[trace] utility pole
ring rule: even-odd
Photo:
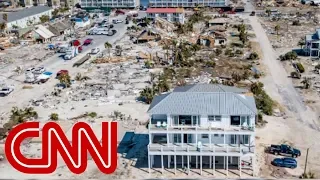
[[[304,172],[303,176],[307,175],[306,174],[306,171],[308,159],[308,156],[309,148],[307,148],[306,158],[305,163]]]

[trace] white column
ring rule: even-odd
[[[240,179],[242,175],[241,174],[242,169],[241,156],[239,156],[239,169],[240,173],[239,171]]]
[[[196,169],[198,169],[198,156],[196,154],[195,158],[196,156]]]
[[[162,175],[164,170],[163,159],[163,155],[161,155],[161,163],[162,173]]]
[[[209,166],[210,170],[212,166],[212,158],[213,157],[209,156],[209,164],[210,168]]]
[[[170,168],[171,158],[169,154],[168,157],[168,168]]]
[[[149,169],[148,170],[150,175],[151,162],[150,156],[152,155],[148,155],[148,165]]]
[[[188,165],[187,163],[188,171],[188,176],[190,172],[190,158],[189,160],[190,156],[188,154],[187,159],[187,161]]]
[[[224,132],[224,148],[226,145],[226,134]]]
[[[183,135],[183,133],[181,133],[181,145],[182,143],[181,147],[183,147],[184,140]]]
[[[174,172],[176,175],[176,155],[174,155]]]
[[[213,156],[213,174],[215,177],[215,156]]]
[[[228,157],[227,155],[226,162],[226,168],[227,172],[226,173],[228,178]]]
[[[182,169],[184,169],[184,158],[183,160],[184,156],[182,154]]]
[[[202,155],[200,155],[200,173],[202,176]]]
[[[209,134],[209,143],[210,147],[209,145],[210,149],[212,145],[211,144],[211,135],[213,134]]]

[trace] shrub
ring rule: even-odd
[[[242,55],[243,53],[243,51],[241,50],[236,50],[235,53],[236,54]]]
[[[293,71],[292,73],[291,71],[291,76],[292,78],[296,78],[300,79],[301,78],[301,74],[295,71]]]
[[[207,67],[211,67],[214,68],[215,66],[215,62],[213,61],[206,61],[206,65]]]
[[[301,24],[299,20],[294,20],[292,24],[294,26],[300,26]]]
[[[233,52],[232,51],[231,49],[226,49],[225,52],[226,57],[227,56],[231,56],[229,55]]]
[[[299,71],[301,73],[305,72],[304,66],[300,63],[298,63],[296,64]]]
[[[259,59],[259,55],[255,52],[254,52],[250,54],[248,58],[250,60],[254,60]]]
[[[92,118],[93,118],[97,117],[97,113],[95,112],[91,112],[87,115]]]
[[[292,51],[290,52],[289,52],[284,55],[279,56],[280,60],[282,61],[289,60],[293,60],[297,59],[297,53]]]
[[[274,103],[273,101],[265,91],[264,92],[263,85],[264,87],[263,83],[259,82],[257,83],[252,83],[250,88],[254,95],[255,100],[257,109],[258,109],[262,112],[267,115],[272,115],[273,111],[273,107]]]
[[[233,42],[231,43],[231,47],[236,47],[243,48],[244,47],[243,43]]]
[[[222,55],[222,50],[219,48],[218,47],[215,51],[215,53],[218,57],[221,53]]]
[[[59,119],[59,115],[56,113],[51,113],[49,117],[51,121],[52,120],[57,121]]]

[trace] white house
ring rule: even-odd
[[[148,18],[153,20],[154,19],[158,17],[165,19],[170,22],[179,22],[182,24],[184,23],[185,19],[185,13],[183,8],[148,8],[146,12]]]
[[[0,23],[6,22],[7,26],[7,29],[10,30],[15,26],[19,27],[20,28],[25,28],[31,25],[36,24],[41,22],[40,19],[41,16],[46,15],[50,17],[48,18],[51,18],[53,9],[51,7],[45,6],[34,6],[27,8],[14,12],[7,13],[8,17],[7,21],[4,20],[2,15],[0,18]]]
[[[253,174],[255,135],[255,123],[257,112],[254,98],[243,89],[215,84],[198,84],[174,88],[174,92],[160,95],[154,98],[149,108],[148,112],[150,116],[149,127],[149,137],[148,154],[149,172],[154,168],[171,168],[176,172],[176,168],[181,168],[189,173],[192,168],[200,169],[201,174],[203,169],[215,175],[217,169],[225,169],[228,177],[228,169],[238,169],[239,175],[241,177],[242,168],[250,169]]]

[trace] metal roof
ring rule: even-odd
[[[148,110],[148,113],[153,114],[169,114],[192,115],[204,114],[207,115],[256,115],[257,111],[254,99],[254,97],[243,94],[238,94],[232,91],[234,87],[226,88],[216,88],[220,86],[211,84],[207,84],[207,86],[203,85],[193,85],[181,87],[176,88],[172,93],[163,94],[158,96],[154,98]]]
[[[222,85],[218,84],[191,84],[193,85],[188,85],[184,86],[176,87],[173,92],[229,92],[240,93],[244,93],[248,92],[248,90],[235,87]]]
[[[14,12],[7,13],[8,15],[8,22],[11,22],[16,21],[23,18],[37,14],[53,9],[51,7],[45,6],[31,6],[33,7],[26,8],[22,10]],[[4,22],[3,17],[2,15],[0,18],[0,22]]]

